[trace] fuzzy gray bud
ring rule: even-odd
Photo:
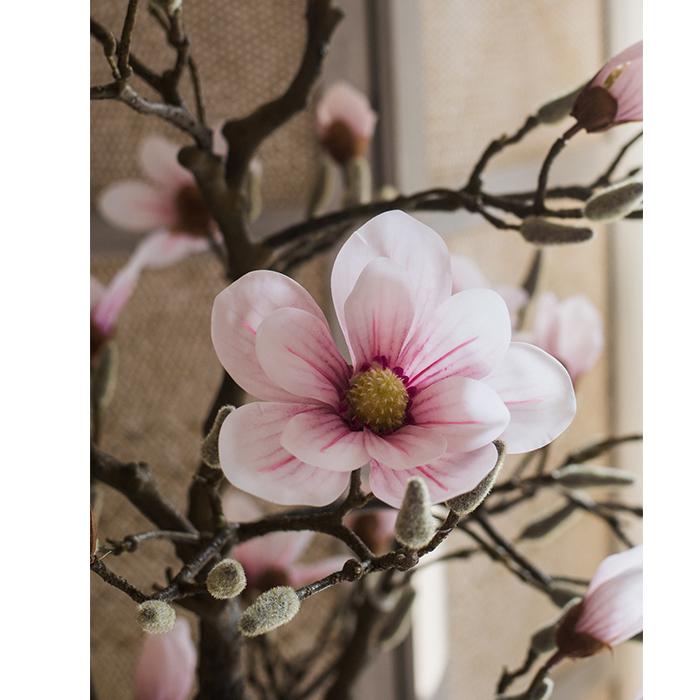
[[[567,501],[564,505],[552,511],[541,518],[527,525],[520,534],[518,540],[525,540],[540,539],[555,532],[560,529],[563,524],[566,523],[570,516],[578,510],[578,506],[570,501]]]
[[[547,124],[555,124],[561,121],[570,115],[574,104],[583,86],[579,86],[574,90],[543,105],[538,110],[536,115],[540,123]]]
[[[560,484],[569,487],[625,486],[635,483],[635,476],[629,472],[616,468],[597,466],[587,466],[572,464],[556,470],[552,473],[552,477]]]
[[[201,452],[202,460],[211,468],[219,469],[220,467],[218,444],[221,427],[224,421],[234,408],[232,405],[221,406],[217,414],[211,429],[202,443]]]
[[[435,531],[435,525],[431,510],[430,497],[428,489],[423,479],[414,476],[407,482],[403,500],[395,524],[395,536],[398,542],[411,549],[417,550],[429,543]]]
[[[638,208],[643,196],[643,184],[639,182],[632,182],[623,185],[612,187],[592,196],[586,203],[584,207],[584,216],[591,221],[611,221],[623,218]]]
[[[300,606],[299,598],[293,588],[286,586],[278,586],[263,593],[244,611],[239,622],[239,629],[244,636],[253,637],[266,633],[289,622],[298,613]]]
[[[173,628],[176,618],[176,614],[174,608],[169,604],[163,601],[157,600],[147,600],[139,605],[137,611],[137,620],[142,629],[146,632],[153,634],[162,634],[168,632]]]
[[[245,589],[247,581],[243,567],[238,561],[231,559],[224,559],[213,567],[209,573],[206,580],[207,589],[213,598],[222,599],[227,599],[236,597]]]
[[[593,231],[589,228],[556,223],[542,217],[533,216],[525,219],[520,226],[520,232],[524,239],[531,243],[542,245],[550,245],[576,243],[587,241],[593,237]]]
[[[460,495],[446,501],[446,505],[452,510],[461,516],[467,515],[475,510],[487,497],[494,485],[505,459],[505,446],[503,442],[495,440],[494,444],[497,448],[498,454],[496,463],[493,468],[481,482],[472,490]]]

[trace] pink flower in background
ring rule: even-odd
[[[365,95],[346,82],[341,81],[334,83],[324,94],[316,107],[316,128],[320,142],[332,157],[338,162],[342,164],[357,156],[364,155],[374,132],[377,117]]]
[[[149,634],[145,636],[141,653],[136,664],[134,700],[186,700],[189,696],[194,684],[197,657],[197,653],[191,637],[189,623],[181,618],[177,618],[173,630],[161,635]]]
[[[457,254],[451,254],[452,283],[452,293],[456,294],[467,289],[490,288],[499,293],[506,303],[513,325],[517,320],[518,314],[527,302],[529,297],[526,291],[520,287],[505,285],[492,285],[483,274],[479,267],[471,258]]]
[[[520,339],[535,344],[559,360],[567,369],[574,383],[595,365],[602,352],[604,344],[603,323],[600,313],[585,296],[578,295],[559,301],[553,293],[548,292],[541,295],[536,306],[532,331],[519,334]]]
[[[291,531],[289,532],[276,532],[244,542],[233,549],[231,555],[241,563],[245,571],[247,580],[247,588],[262,592],[275,586],[286,585],[296,588],[340,569],[347,560],[349,556],[336,556],[324,558],[316,562],[305,564],[299,563],[299,559],[308,548],[315,534],[310,531]],[[251,498],[241,493],[230,489],[223,496],[223,510],[227,519],[236,522],[247,522],[257,520],[263,515]]]
[[[639,545],[626,551],[607,557],[601,564],[591,580],[583,600],[566,614],[557,633],[557,641],[560,651],[566,655],[581,657],[588,656],[603,648],[616,646],[640,633],[643,628],[642,586],[643,582],[643,547]]]
[[[352,512],[345,517],[344,524],[352,529],[375,554],[382,554],[389,551],[394,538],[395,525],[398,511],[390,508],[368,508]]]
[[[225,476],[238,488],[279,504],[326,505],[346,490],[350,472],[370,462],[369,483],[375,495],[389,505],[399,506],[407,479],[420,475],[428,484],[434,503],[473,489],[495,464],[497,455],[493,440],[501,438],[511,453],[529,451],[549,443],[569,425],[575,412],[575,397],[570,377],[560,363],[538,348],[524,343],[511,343],[510,315],[502,298],[491,289],[468,290],[452,295],[449,252],[439,234],[401,211],[390,211],[370,220],[349,238],[337,255],[331,278],[332,294],[339,323],[349,349],[351,364],[339,353],[320,307],[298,283],[273,271],[252,271],[217,295],[212,312],[212,340],[222,366],[243,389],[261,400],[232,411],[222,426],[218,447]]]
[[[576,100],[571,114],[578,122],[580,126],[590,132],[602,131],[617,124],[643,120],[643,42],[639,41],[610,59],[581,92]]]

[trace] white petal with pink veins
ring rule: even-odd
[[[569,374],[560,363],[541,349],[529,344],[516,342],[511,344],[505,359],[497,369],[484,380],[498,393],[510,411],[511,421],[500,439],[505,442],[507,453],[526,452],[547,445],[564,431],[572,421],[576,410],[576,399]]]
[[[345,317],[345,304],[362,271],[369,262],[378,257],[386,257],[407,272],[411,281],[412,296],[416,313],[414,324],[418,327],[443,300],[449,297],[451,289],[450,257],[444,241],[436,232],[416,219],[398,210],[393,210],[376,216],[351,235],[337,255],[331,275],[331,286],[334,305],[341,328],[347,337],[347,327]]]
[[[386,356],[390,366],[395,366],[402,348],[413,322],[414,311],[411,293],[411,282],[407,273],[387,258],[377,258],[369,263],[363,270],[345,304],[345,315],[348,331],[347,340],[356,371],[365,363],[370,364],[375,357]]]
[[[281,444],[289,452],[305,462],[321,468],[337,471],[348,471],[361,467],[370,460],[365,448],[363,432],[350,430],[345,422],[336,412],[323,408],[308,410],[296,416],[289,421],[281,436]]]
[[[452,377],[433,384],[415,396],[411,410],[411,415],[418,426],[432,428],[440,432],[447,440],[447,450],[463,452],[477,449],[486,445],[501,435],[510,421],[510,413],[500,397],[492,388],[483,382],[463,377]]]
[[[255,350],[257,330],[262,321],[278,309],[289,307],[303,309],[325,322],[323,313],[311,296],[302,286],[282,274],[270,271],[254,271],[245,275],[218,294],[213,305],[211,330],[213,345],[220,362],[232,378],[246,391],[260,399],[290,401],[298,401],[298,398],[276,385],[265,373],[260,365]]]
[[[509,313],[504,301],[495,291],[484,289],[471,289],[453,295],[441,305],[407,342],[401,355],[400,363],[410,380],[409,384],[419,389],[451,376],[462,376],[479,379],[485,376],[501,363],[511,339],[511,325]]]
[[[321,402],[336,408],[346,388],[350,373],[349,367],[338,351],[325,320],[301,309],[287,308],[274,311],[258,327],[256,339],[256,353],[262,369],[274,383],[293,395]]]
[[[194,184],[194,179],[190,172],[180,165],[177,156],[181,146],[155,134],[144,138],[139,149],[139,155],[142,171],[152,181],[168,191],[173,191],[183,186]]]
[[[176,220],[176,213],[173,199],[167,193],[143,182],[137,181],[122,181],[107,187],[98,197],[97,206],[100,212],[105,219],[116,226],[131,231],[143,231],[172,226]]]
[[[231,412],[222,425],[219,441],[219,454],[224,474],[233,485],[249,493],[272,502],[284,505],[295,505],[302,504],[316,506],[328,505],[341,495],[349,482],[349,473],[320,469],[300,461],[281,446],[280,439],[285,426],[292,417],[308,407],[299,404],[256,402],[241,407]]]
[[[588,591],[591,592],[601,584],[614,577],[629,570],[638,568],[641,569],[643,565],[643,555],[642,546],[638,545],[613,555],[608,556],[602,561],[591,580],[588,587]]]
[[[431,461],[441,456],[446,450],[447,440],[438,431],[413,425],[407,425],[390,434],[384,435],[377,435],[365,427],[364,433],[366,449],[370,457],[394,469],[408,469]]]
[[[449,453],[430,464],[411,469],[395,470],[373,461],[370,467],[370,487],[376,497],[394,507],[400,507],[404,494],[406,482],[413,477],[421,477],[428,487],[432,503],[439,503],[474,489],[495,466],[498,454],[494,445],[490,444],[475,451],[459,453]]]

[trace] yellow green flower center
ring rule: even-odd
[[[372,367],[352,378],[346,397],[350,419],[366,426],[376,433],[386,433],[397,429],[404,424],[409,398],[404,382],[390,368]]]

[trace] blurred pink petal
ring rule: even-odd
[[[190,632],[189,623],[184,619],[178,618],[173,629],[167,633],[159,635],[146,634],[141,653],[136,666],[134,689],[135,700],[187,700],[194,685],[197,657],[197,653]]]
[[[140,146],[139,153],[141,168],[147,178],[164,190],[172,192],[183,186],[193,184],[193,177],[190,172],[180,165],[177,156],[180,146],[160,136],[154,134],[143,139]]]
[[[139,275],[138,270],[128,265],[118,272],[106,288],[102,288],[102,292],[98,294],[98,298],[91,311],[91,321],[104,336],[108,336],[114,331],[118,317],[133,293],[137,284]]]
[[[136,181],[122,181],[109,186],[99,195],[97,203],[98,208],[105,219],[116,226],[131,231],[142,231],[174,225],[176,221],[176,212],[174,202],[167,194],[148,184]]]

